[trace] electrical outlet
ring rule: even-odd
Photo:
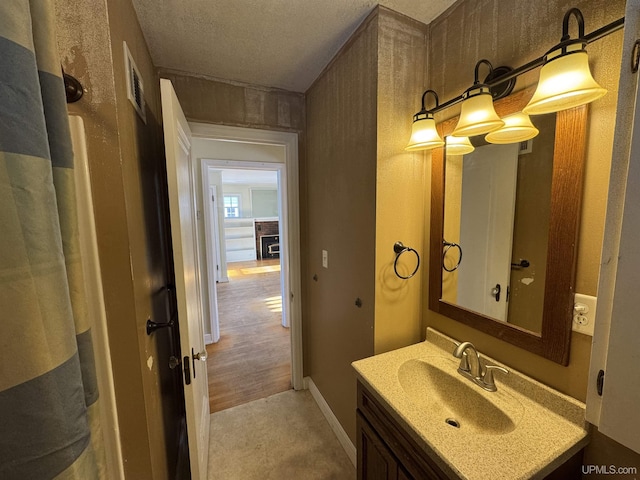
[[[322,265],[324,268],[328,268],[328,251],[326,250],[322,250]]]
[[[592,336],[594,332],[595,317],[597,302],[597,298],[595,297],[581,294],[575,294],[572,327],[573,331]]]

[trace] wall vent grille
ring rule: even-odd
[[[128,98],[141,118],[146,124],[146,113],[143,82],[140,72],[135,63],[125,41],[123,43],[124,47],[125,69],[127,77],[127,94]]]

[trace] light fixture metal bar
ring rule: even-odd
[[[612,22],[589,34],[585,35],[584,39],[589,43],[590,43],[606,36],[620,29],[624,26],[625,17],[623,17],[613,22]]]
[[[509,72],[497,77],[485,83],[491,87],[503,83],[519,76],[543,65],[545,56],[544,55]],[[600,39],[622,28],[626,17],[622,17],[588,34],[583,37],[587,44]],[[464,96],[462,94],[440,104],[428,112],[435,114],[462,101]]]

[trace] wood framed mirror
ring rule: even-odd
[[[429,309],[563,365],[568,365],[574,298],[574,284],[577,253],[577,241],[582,193],[587,121],[587,105],[555,113],[555,130],[548,138],[553,143],[552,166],[550,163],[550,196],[548,200],[548,223],[541,226],[538,218],[528,219],[529,224],[541,229],[546,229],[546,252],[537,268],[544,280],[536,309],[539,320],[536,328],[521,326],[504,319],[500,320],[476,309],[463,306],[464,302],[443,298],[443,278],[446,284],[449,272],[443,268],[445,260],[445,211],[447,168],[447,156],[444,148],[432,150],[429,291]],[[533,94],[534,87],[514,93],[494,103],[496,112],[502,117],[522,110]],[[439,123],[438,128],[443,138],[451,134],[457,122],[458,116]],[[510,265],[520,269],[518,264],[522,259],[515,258]],[[469,259],[463,256],[460,264],[469,263]],[[509,297],[508,286],[502,294]],[[466,250],[461,241],[461,253]],[[459,243],[447,238],[449,243]],[[483,295],[493,294],[483,290]],[[531,118],[535,126],[536,116]],[[527,281],[534,282],[533,275]],[[536,137],[532,141],[535,148]]]

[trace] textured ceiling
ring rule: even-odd
[[[301,92],[306,91],[339,49],[377,3],[428,24],[452,4],[454,0],[171,0],[132,0],[154,62],[157,67],[222,79]]]

